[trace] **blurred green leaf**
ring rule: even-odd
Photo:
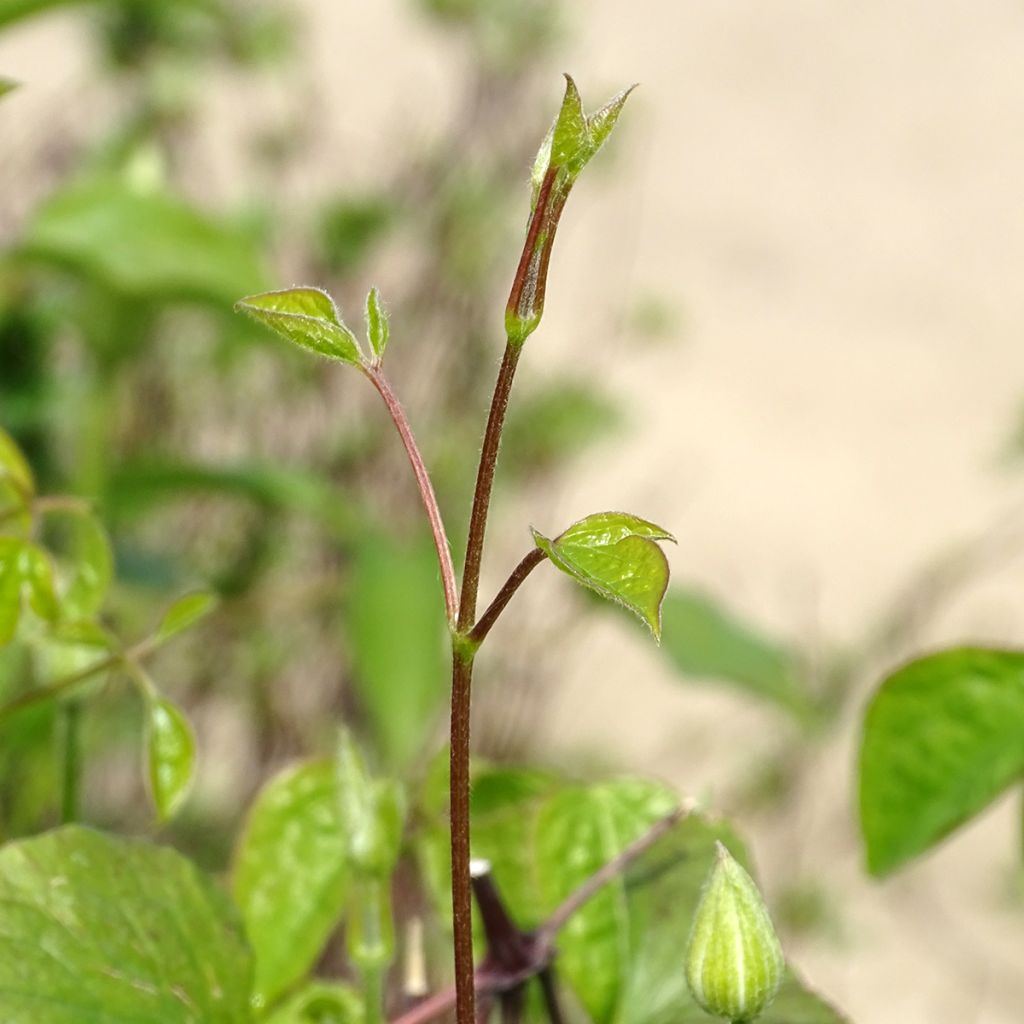
[[[358,366],[363,365],[363,358],[356,337],[343,323],[334,302],[326,292],[312,287],[300,287],[248,296],[235,303],[236,310],[243,312],[290,342],[319,354]]]
[[[886,875],[934,846],[1008,788],[1020,784],[1024,766],[1024,653],[961,647],[930,655],[905,665],[885,679],[873,697],[865,715],[859,765],[859,794],[861,825],[869,871],[876,876]]]
[[[252,1020],[249,1003],[251,960],[231,906],[216,885],[176,852],[134,840],[116,839],[81,827],[67,827],[0,848],[0,887],[5,955],[0,956],[0,1002],[5,1020],[39,1024],[99,1024],[103,1022],[158,1021],[164,1024],[247,1024]]]
[[[8,481],[15,489],[24,503],[28,501],[35,496],[35,482],[31,468],[13,438],[0,427],[0,480]]]
[[[184,596],[176,600],[165,613],[155,634],[156,640],[161,644],[184,631],[211,613],[217,606],[217,596],[208,592],[195,592]]]
[[[374,287],[367,294],[365,317],[366,321],[367,337],[377,362],[382,359],[389,339],[389,320],[388,315],[382,304],[378,289]]]
[[[164,822],[174,816],[190,791],[195,776],[195,738],[189,721],[178,707],[164,697],[156,697],[148,701],[147,714],[147,756],[150,791],[159,819]]]
[[[0,76],[0,99],[1,99],[11,92],[18,88],[20,83],[8,78]]]
[[[378,878],[387,878],[397,861],[400,850],[404,818],[404,804],[402,791],[395,779],[371,777],[351,733],[343,729],[339,734],[336,765],[343,831],[345,835],[349,861],[355,873],[371,875]]]
[[[361,1024],[364,1017],[362,999],[355,990],[345,984],[314,981],[305,986],[265,1019],[267,1024]]]
[[[310,515],[342,535],[350,535],[362,519],[349,500],[343,500],[337,488],[308,472],[261,464],[216,466],[185,462],[146,462],[127,462],[115,469],[107,492],[111,507],[118,515],[133,516],[156,504],[195,494],[207,494],[246,499],[270,506],[277,506]]]
[[[20,538],[0,536],[0,646],[9,642],[14,638],[25,603],[43,619],[53,622],[59,617],[59,608],[54,587],[53,569],[48,554],[36,545]]]
[[[603,597],[627,608],[647,624],[656,638],[660,638],[661,630],[660,606],[669,582],[669,569],[666,557],[656,541],[674,539],[668,532],[652,523],[624,513],[606,512],[591,515],[571,526],[552,541],[533,530],[536,544],[558,568]]]
[[[775,704],[800,717],[808,715],[811,704],[795,670],[796,658],[780,644],[758,633],[709,596],[674,586],[668,592],[662,605],[663,648],[673,666],[683,675],[722,682]]]
[[[257,1007],[266,1007],[311,969],[342,914],[349,889],[350,874],[346,836],[341,811],[341,792],[334,758],[303,762],[277,775],[264,786],[251,807],[235,853],[231,884],[257,961],[253,1000]]]
[[[409,768],[432,734],[447,700],[444,611],[438,598],[438,570],[433,544],[427,539],[401,544],[375,532],[356,543],[346,610],[346,632],[351,648],[355,669],[353,681],[384,763],[395,771]]]
[[[16,22],[57,8],[82,4],[87,0],[0,0],[0,29]]]
[[[67,565],[66,582],[61,600],[65,617],[73,620],[86,619],[96,614],[101,608],[113,578],[113,556],[108,535],[99,520],[87,510],[61,510],[56,513],[50,513],[47,518],[57,518],[60,523],[64,550],[63,562]]]
[[[620,410],[605,393],[583,382],[563,381],[547,384],[534,392],[525,394],[510,410],[502,441],[502,465],[507,472],[517,474],[550,470],[617,430],[623,421]]]
[[[347,197],[331,204],[321,211],[317,219],[320,235],[321,256],[328,269],[337,273],[351,274],[368,259],[375,246],[383,237],[394,222],[398,214],[396,207],[386,198],[372,195],[358,198]]]
[[[233,226],[214,219],[168,194],[133,191],[127,184],[114,180],[77,182],[52,195],[36,212],[26,231],[21,250],[32,257],[53,262],[100,281],[116,291],[132,297],[202,301],[224,306],[266,280],[253,242]]]

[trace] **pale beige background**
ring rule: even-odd
[[[585,462],[560,493],[525,511],[540,527],[553,528],[596,508],[623,507],[667,524],[681,539],[672,561],[678,578],[703,583],[764,624],[800,641],[855,642],[909,572],[948,544],[982,529],[1024,497],[1023,481],[995,465],[1024,391],[1024,200],[1024,5],[1008,0],[864,0],[856,4],[785,0],[581,0],[573,6],[579,33],[551,68],[550,105],[558,101],[557,71],[571,69],[592,103],[634,79],[642,82],[609,160],[616,172],[581,183],[560,233],[544,326],[530,344],[528,373],[558,364],[614,364],[616,389],[633,404],[631,435]],[[794,872],[822,880],[836,893],[844,937],[790,948],[806,975],[862,1024],[1017,1024],[1024,1019],[1024,912],[1003,900],[1003,886],[1020,847],[1019,805],[1007,800],[928,860],[882,886],[864,879],[854,838],[852,776],[856,721],[822,754],[800,823],[757,820],[746,825],[770,891]],[[781,727],[778,718],[713,691],[674,684],[656,654],[609,622],[580,635],[557,695],[550,740],[557,754],[595,753],[631,769],[655,772],[709,801]],[[315,84],[325,161],[308,180],[366,178],[384,161],[381,123],[423,133],[450,113],[452,69],[460,53],[413,18],[402,0],[308,0],[307,75]],[[1024,640],[1024,565],[1010,559],[993,578],[969,589],[928,636],[933,640]],[[10,39],[0,68],[36,84],[38,110],[76,78],[75,31],[57,18]],[[638,345],[615,322],[636,295],[659,295],[677,312],[676,344]],[[242,119],[252,95],[230,80],[214,98],[224,119]],[[232,195],[230,166],[212,161],[207,185],[214,194]],[[530,582],[535,603],[553,596],[560,580]]]

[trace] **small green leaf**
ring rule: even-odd
[[[434,547],[427,537],[408,545],[372,532],[361,537],[356,545],[346,609],[346,637],[351,647],[355,671],[352,681],[386,767],[398,771],[409,767],[434,732],[447,699],[448,683],[445,668],[445,623],[437,593],[437,565]],[[393,623],[401,623],[401,642],[396,644]]]
[[[253,1001],[257,1008],[266,1007],[310,970],[342,915],[349,889],[350,873],[336,766],[333,758],[303,762],[277,775],[264,786],[250,809],[234,858],[232,886],[257,963]]]
[[[315,981],[307,984],[266,1018],[266,1024],[361,1024],[364,1018],[362,999],[356,991],[346,984]]]
[[[1020,784],[1024,766],[1024,653],[974,648],[951,649],[910,662],[885,679],[873,697],[865,716],[859,763],[859,794],[861,825],[870,873],[883,876],[930,849],[1010,787]]]
[[[12,437],[0,427],[0,480],[6,480],[10,482],[19,494],[23,502],[29,501],[35,494],[35,483],[33,473],[27,461]]]
[[[780,706],[801,719],[811,711],[810,699],[799,683],[794,655],[780,644],[754,630],[709,596],[672,586],[662,604],[663,648],[676,669],[687,676],[720,681]]]
[[[250,1024],[251,960],[233,910],[218,886],[173,850],[138,841],[115,838],[81,827],[68,827],[0,848],[0,1017],[14,1024],[87,1024],[143,1022],[166,1024]]]
[[[356,337],[342,322],[334,303],[328,293],[307,286],[249,296],[237,302],[235,308],[268,327],[287,340],[325,356],[359,366],[364,362]]]
[[[218,602],[216,595],[206,592],[194,592],[177,599],[165,613],[155,634],[156,640],[162,643],[185,631],[211,613],[216,607]]]
[[[657,541],[674,539],[668,532],[652,523],[627,514],[608,512],[591,515],[574,524],[552,541],[533,530],[535,542],[557,567],[600,595],[629,609],[648,625],[655,637],[661,639],[661,603],[668,585],[669,571],[667,560]]]
[[[174,816],[187,796],[194,780],[195,766],[195,738],[189,721],[178,707],[165,698],[156,697],[147,703],[147,760],[150,791],[160,821],[165,821]]]
[[[389,318],[387,312],[382,305],[378,289],[374,287],[369,292],[367,297],[365,314],[368,340],[375,357],[375,361],[379,363],[383,357],[389,338]]]

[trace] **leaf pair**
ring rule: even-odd
[[[237,302],[235,308],[263,324],[288,341],[317,353],[364,369],[381,363],[389,337],[389,321],[376,288],[371,289],[367,297],[365,314],[367,335],[373,357],[368,362],[354,333],[345,325],[331,296],[324,291],[311,287],[296,287],[249,296]]]

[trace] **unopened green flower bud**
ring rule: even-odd
[[[718,843],[716,860],[705,884],[695,915],[686,956],[686,978],[693,997],[708,1013],[738,1024],[754,1021],[768,1006],[778,990],[785,968],[783,952],[762,898],[753,880],[722,844]]]

